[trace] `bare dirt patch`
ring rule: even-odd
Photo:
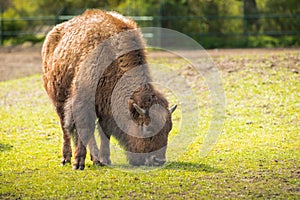
[[[18,78],[31,75],[34,74],[41,73],[42,71],[42,62],[40,52],[41,46],[27,48],[23,48],[19,46],[17,47],[4,47],[0,48],[0,81],[10,80],[11,79]]]
[[[265,65],[270,65],[270,67],[285,67],[290,69],[296,73],[300,73],[300,48],[279,48],[275,49],[225,49],[207,50],[207,53],[212,57],[213,61],[222,71],[230,73],[240,70],[250,64],[257,65],[261,63]],[[38,45],[33,47],[24,47],[20,46],[12,47],[4,47],[0,48],[0,81],[3,81],[35,74],[42,72],[41,45]],[[154,51],[148,53],[150,58],[176,58],[177,56],[168,52]],[[195,56],[200,52],[194,51],[188,53]]]

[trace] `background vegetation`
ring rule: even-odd
[[[154,16],[153,21],[147,22],[139,21],[141,26],[159,26],[179,31],[192,37],[207,48],[234,47],[265,47],[288,46],[300,46],[300,1],[296,0],[229,0],[225,1],[221,0],[138,0],[134,1],[130,0],[105,0],[101,1],[89,0],[29,0],[25,1],[19,0],[7,0],[1,3],[3,18],[14,18],[35,17],[29,20],[20,20],[16,21],[6,20],[2,23],[3,29],[8,34],[4,36],[8,43],[19,42],[23,42],[24,38],[12,41],[7,40],[13,36],[23,37],[25,32],[35,31],[40,32],[36,27],[51,25],[61,22],[60,18],[54,18],[63,15],[76,15],[81,13],[87,8],[99,8],[109,10],[115,10],[125,15],[132,16]],[[40,38],[35,35],[31,35],[24,39],[35,42],[39,42]],[[51,17],[52,20],[44,18],[45,16]]]

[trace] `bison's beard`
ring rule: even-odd
[[[162,166],[166,161],[166,155],[165,157],[167,147],[166,146],[158,150],[147,153],[135,153],[128,151],[127,152],[127,158],[130,164],[134,166],[139,166],[143,165],[148,166]]]

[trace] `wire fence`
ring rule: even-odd
[[[274,37],[287,36],[300,37],[300,14],[296,15],[280,14],[255,14],[257,15],[237,16],[130,16],[142,27],[163,27],[179,31],[193,38],[199,42],[205,43],[206,42],[213,38],[228,39],[235,37],[264,36],[270,36]],[[19,40],[19,42],[29,40],[34,42],[39,37],[41,41],[49,31],[57,24],[70,19],[75,16],[69,15],[60,15],[52,17],[43,16],[35,17],[30,17],[8,18],[1,17],[0,24],[0,44],[3,45],[6,41],[13,40]],[[150,38],[154,35],[151,33],[144,33],[145,38]]]

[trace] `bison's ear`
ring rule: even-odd
[[[177,106],[176,104],[172,106],[169,110],[170,114],[171,114],[176,110]]]

